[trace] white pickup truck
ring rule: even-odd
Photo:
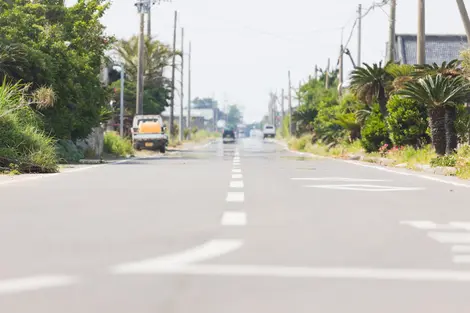
[[[165,128],[162,119],[160,115],[136,115],[133,120],[132,133],[132,139],[133,145],[136,150],[146,149],[157,150],[161,152],[161,153],[165,153],[168,142],[168,137],[165,133]]]
[[[263,130],[263,138],[275,138],[276,134],[275,126],[267,124],[269,125],[264,125]]]

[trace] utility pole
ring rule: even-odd
[[[396,26],[396,0],[391,0],[390,7],[389,29],[389,38],[388,47],[387,58],[387,62],[394,62],[395,60],[395,55],[396,35],[395,37],[396,31],[395,32]]]
[[[426,60],[425,49],[425,0],[418,0],[418,24],[417,45],[417,63],[421,65],[425,64]]]
[[[174,16],[174,25],[173,42],[173,46],[172,67],[172,84],[171,93],[170,114],[169,127],[170,139],[173,133],[174,124],[173,126],[174,121],[174,117],[175,89],[175,80],[176,58],[176,40],[177,18],[177,11],[175,11]]]
[[[330,62],[330,58],[328,58],[327,69],[326,67],[325,78],[325,89],[329,89],[330,85],[329,84],[329,74]]]
[[[125,74],[124,65],[122,64],[119,66],[121,67],[120,80],[121,80],[120,85],[121,88],[120,93],[120,136],[123,137],[124,133],[124,86]]]
[[[179,140],[183,142],[184,136],[184,28],[182,28],[181,31],[181,72],[180,93],[180,109],[179,128]]]
[[[148,17],[147,22],[147,35],[150,41],[151,35],[151,9],[150,7],[148,14],[147,19]]]
[[[319,66],[315,65],[315,69],[314,78],[316,81],[318,78],[318,67]]]
[[[140,18],[140,27],[138,47],[138,65],[136,99],[136,115],[140,115],[143,114],[143,109],[144,73],[144,26],[145,22],[144,15],[148,10],[150,5],[149,1],[142,0],[138,0],[136,4]]]
[[[302,84],[300,80],[299,82],[298,95],[298,105],[300,108],[301,104],[301,88]]]
[[[340,49],[339,66],[339,80],[338,89],[338,93],[341,98],[342,95],[342,90],[344,78],[344,57],[343,59],[344,53],[344,48],[342,44],[341,45]]]
[[[288,81],[289,85],[288,94],[288,98],[289,116],[289,135],[292,135],[292,97],[291,92],[292,88],[291,81],[291,73],[292,72],[288,71]]]
[[[467,41],[469,45],[470,43],[470,21],[467,10],[465,4],[463,0],[457,0],[457,6],[458,4],[460,14],[463,22],[467,37]]]
[[[189,129],[188,135],[189,139],[188,137],[189,140],[191,136],[191,42],[189,42],[188,61],[188,99],[187,118],[187,129]]]
[[[362,42],[362,4],[359,4],[358,7],[358,34],[357,61],[358,66],[361,66]],[[391,0],[393,1],[395,0]]]
[[[282,127],[284,120],[285,116],[284,103],[285,98],[284,89],[282,89],[281,94],[281,117],[282,115],[281,127]]]

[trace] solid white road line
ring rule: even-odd
[[[433,239],[441,243],[454,244],[469,244],[470,242],[470,232],[429,232],[427,235]]]
[[[419,174],[400,170],[396,170],[380,166],[367,164],[363,163],[359,161],[347,160],[341,160],[330,157],[325,157],[317,155],[311,153],[307,153],[291,150],[284,144],[280,142],[276,142],[280,145],[286,148],[289,152],[294,153],[300,155],[307,155],[312,156],[323,159],[329,159],[335,161],[348,163],[353,165],[360,166],[368,168],[371,168],[382,171],[406,176],[412,176],[433,181],[451,185],[466,188],[470,188],[470,184],[466,184],[448,180],[443,179],[436,177]]]
[[[459,183],[457,182],[442,179],[435,177],[419,174],[402,171],[395,170],[383,167],[372,165],[364,164],[357,161],[343,160],[336,160],[338,161],[342,161],[351,164],[359,166],[371,168],[391,173],[407,176],[412,176],[421,178],[433,181],[452,185],[460,187],[470,188],[470,184]]]
[[[231,181],[230,184],[230,188],[243,188],[244,186],[244,185],[243,181]]]
[[[226,199],[227,202],[244,202],[244,192],[228,192]]]
[[[239,249],[244,243],[240,240],[213,240],[201,246],[179,253],[162,257],[118,265],[111,268],[111,272],[115,274],[142,273],[152,272],[161,268],[171,268],[177,266],[183,266],[187,264],[204,261],[221,256]]]
[[[224,226],[243,226],[247,224],[247,216],[245,212],[224,212],[224,213],[221,220],[221,224]]]
[[[405,225],[424,230],[448,230],[457,229],[453,226],[448,224],[438,224],[431,221],[403,221],[399,224]]]
[[[241,174],[232,174],[232,179],[242,179],[243,177],[243,175]]]
[[[303,186],[309,188],[316,188],[331,189],[342,190],[365,191],[375,192],[398,191],[412,191],[425,190],[424,188],[412,187],[406,187],[384,186],[372,185],[358,184],[347,184],[343,185],[309,185]]]
[[[457,255],[453,257],[453,262],[457,264],[469,264],[470,262],[470,255]]]
[[[337,268],[295,267],[244,265],[201,265],[165,266],[157,266],[136,271],[130,273],[151,274],[209,275],[219,276],[250,277],[300,278],[347,279],[370,280],[385,280],[400,281],[421,282],[425,281],[436,282],[463,282],[470,283],[470,271],[462,271],[414,269],[388,269],[366,268]]]
[[[74,277],[69,276],[47,275],[41,276],[35,276],[15,279],[5,280],[0,280],[0,295],[18,293],[29,291],[37,290],[47,288],[60,287],[69,285],[77,283],[78,279]]]
[[[236,168],[232,169],[232,173],[241,173],[241,169],[234,169]]]
[[[451,249],[453,253],[470,253],[470,245],[453,245]]]
[[[389,182],[392,180],[374,179],[366,179],[354,178],[334,177],[319,177],[307,178],[303,177],[305,178],[291,178],[291,180],[298,181],[335,181],[356,182]]]

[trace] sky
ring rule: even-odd
[[[295,87],[312,75],[315,64],[322,68],[326,66],[329,57],[335,66],[339,55],[341,39],[346,43],[357,14],[357,7],[361,0],[239,0],[235,1],[219,0],[173,0],[155,5],[152,9],[152,33],[160,40],[168,44],[172,43],[174,10],[179,12],[178,27],[185,27],[185,50],[188,50],[188,41],[192,41],[192,97],[214,97],[221,104],[236,104],[242,107],[246,123],[260,120],[267,111],[270,93],[288,89],[288,70],[292,73],[292,83]],[[370,64],[384,59],[389,26],[388,21],[389,5],[376,9],[363,19],[362,61]],[[456,2],[452,0],[426,0],[426,34],[465,34]],[[138,33],[139,20],[134,0],[111,0],[112,5],[102,22],[107,26],[107,33],[123,39]],[[397,0],[397,33],[416,34],[418,0]],[[357,32],[353,31],[348,47],[355,59],[357,54]],[[373,4],[374,0],[362,0],[362,5],[366,9]],[[347,56],[344,67],[347,72],[353,68]],[[177,47],[181,47],[181,37],[178,29]],[[466,5],[470,11],[470,0],[465,0]],[[188,76],[185,70],[185,81]]]

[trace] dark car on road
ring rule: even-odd
[[[225,128],[227,129],[224,129],[222,137],[224,143],[231,142],[235,142],[236,137],[235,136],[235,132],[234,130],[230,128]]]

